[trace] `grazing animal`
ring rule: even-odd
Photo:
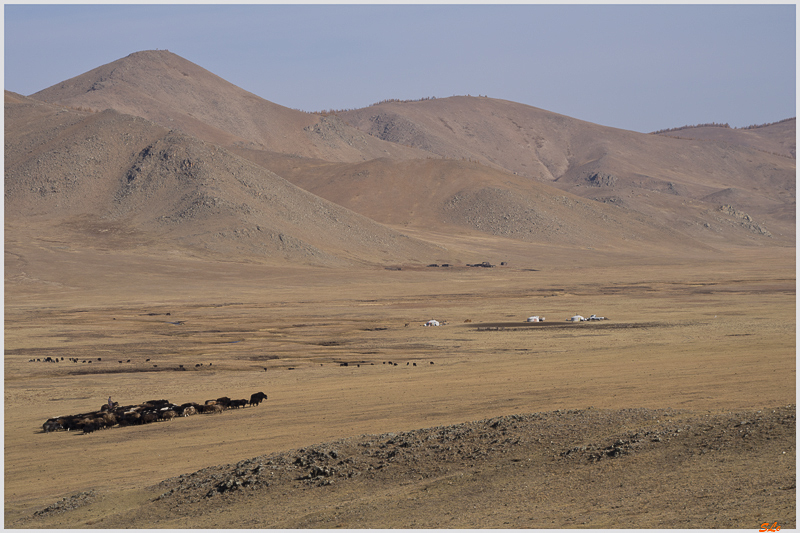
[[[204,415],[205,414],[212,413],[221,413],[224,409],[221,405],[217,404],[213,404],[215,405],[206,405],[203,410]]]
[[[217,405],[219,405],[226,409],[228,408],[230,403],[231,403],[231,399],[227,397],[221,397],[216,400]]]
[[[156,413],[151,411],[149,411],[141,415],[140,419],[139,419],[141,424],[151,423],[157,421],[158,417]]]
[[[171,409],[165,409],[160,412],[159,417],[162,420],[171,420],[177,416],[175,412]]]
[[[266,394],[262,392],[257,392],[259,393],[252,394],[249,402],[251,406],[258,406],[262,401],[267,399],[267,395]]]
[[[130,425],[134,424],[141,423],[141,413],[134,411],[124,413],[123,418],[126,424],[130,424]]]
[[[43,425],[43,429],[45,433],[47,433],[61,429],[64,429],[60,419],[55,418],[53,419],[48,419]]]

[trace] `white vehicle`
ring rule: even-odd
[[[603,317],[599,317],[594,314],[593,314],[587,319],[590,320],[594,321],[597,320],[604,320],[607,318]]]

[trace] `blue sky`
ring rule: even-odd
[[[794,4],[752,5],[458,5],[448,4],[430,5],[247,5],[180,4],[166,5],[58,5],[5,4],[4,9],[4,88],[28,95],[136,51],[159,48],[169,50],[247,90],[280,105],[307,111],[360,108],[388,98],[409,99],[470,94],[511,100],[599,124],[644,132],[690,124],[716,122],[738,127],[782,120],[796,115],[796,8]]]

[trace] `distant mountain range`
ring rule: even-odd
[[[76,241],[143,250],[177,248],[250,260],[297,261],[312,264],[403,264],[453,260],[455,252],[425,236],[444,233],[510,242],[673,254],[739,246],[795,246],[795,119],[745,130],[708,126],[645,134],[605,127],[517,103],[483,97],[456,97],[405,102],[389,101],[362,109],[317,115],[289,109],[260,98],[167,51],[143,51],[102,66],[27,97],[5,92],[5,205],[7,234],[21,225],[62,228]]]

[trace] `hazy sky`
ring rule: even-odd
[[[311,111],[365,107],[385,99],[412,99],[471,94],[511,100],[599,124],[644,132],[690,124],[716,122],[738,127],[776,121],[796,115],[796,17],[794,4],[742,5],[196,5],[4,5],[4,88],[28,95],[136,51],[165,48],[245,89],[282,106]]]

